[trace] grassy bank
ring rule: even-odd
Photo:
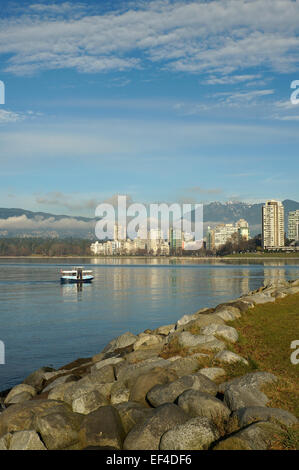
[[[299,417],[299,390],[298,386],[299,372],[299,366],[291,363],[290,356],[293,351],[290,347],[292,341],[299,340],[299,293],[274,302],[257,306],[243,315],[239,320],[228,323],[239,331],[239,341],[229,348],[249,360],[251,370],[259,370],[271,372],[279,378],[278,384],[267,385],[264,390],[270,400],[267,406],[287,410]],[[289,448],[294,449],[299,448],[299,426],[295,426],[278,436],[276,449],[282,449]],[[226,368],[229,377],[237,376],[248,371],[248,367],[240,365]]]

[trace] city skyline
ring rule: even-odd
[[[0,79],[5,83],[5,103],[0,105],[0,157],[2,177],[0,195],[2,207],[23,207],[30,210],[93,217],[96,205],[117,193],[128,194],[133,200],[142,202],[171,201],[199,202],[236,200],[263,203],[270,195],[277,200],[291,199],[299,200],[298,188],[299,106],[291,103],[291,83],[298,78],[298,27],[299,4],[290,0],[239,0],[237,9],[235,1],[131,1],[99,2],[83,1],[34,3],[27,0],[18,5],[1,0],[0,32]]]

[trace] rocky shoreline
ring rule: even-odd
[[[174,324],[160,327],[154,330],[146,330],[138,335],[127,332],[111,341],[102,351],[91,358],[79,359],[58,369],[44,367],[34,372],[20,384],[0,394],[0,450],[81,450],[85,449],[134,450],[172,450],[235,449],[258,450],[268,449],[274,441],[281,429],[297,423],[297,418],[286,410],[266,407],[269,400],[263,389],[264,385],[277,382],[277,377],[266,371],[251,372],[227,381],[225,366],[240,363],[248,365],[247,359],[232,352],[230,346],[238,341],[238,331],[225,323],[237,319],[256,305],[271,302],[291,294],[299,293],[299,280],[268,285],[234,300],[219,305],[215,308],[202,309],[191,315],[185,315]]]

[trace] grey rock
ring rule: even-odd
[[[266,372],[256,372],[254,373],[250,373],[219,385],[219,391],[224,394],[224,403],[233,411],[243,407],[262,406],[266,405],[270,399],[259,389],[262,385],[276,381],[277,379],[274,375]]]
[[[203,350],[210,350],[219,351],[225,348],[225,344],[221,341],[217,340],[213,335],[194,335],[189,332],[185,331],[178,334],[178,342],[181,347],[194,348],[199,348]]]
[[[24,384],[19,384],[11,389],[4,401],[5,404],[17,403],[19,401],[14,401],[14,397],[21,394],[21,393],[25,393],[30,397],[26,399],[29,399],[36,395],[36,389],[30,385]],[[26,400],[22,400],[20,401],[24,401]]]
[[[124,382],[119,380],[114,383],[111,388],[111,395],[110,400],[112,405],[115,405],[121,403],[130,401],[129,400],[130,394],[130,390],[124,383]]]
[[[7,404],[10,405],[25,402],[32,399],[32,395],[28,392],[24,392],[26,391],[19,393],[18,394],[13,396]]]
[[[134,344],[137,339],[138,339],[136,335],[135,335],[130,332],[127,332],[114,339],[106,346],[102,352],[105,353],[112,352],[117,349],[123,348],[131,345]]]
[[[216,395],[217,391],[217,385],[209,379],[200,373],[184,376],[168,384],[164,385],[157,385],[150,390],[147,395],[147,399],[152,406],[157,407],[163,404],[168,403],[173,403],[177,398],[180,395],[185,391],[190,389],[202,391],[209,393],[212,395]]]
[[[278,380],[276,376],[268,372],[259,371],[257,372],[252,372],[225,382],[219,384],[218,389],[220,393],[224,393],[227,388],[231,385],[235,385],[243,387],[247,386],[251,386],[259,388],[264,384],[273,383]]]
[[[270,448],[270,446],[276,442],[277,436],[280,431],[280,427],[272,423],[266,422],[259,422],[253,424],[218,443],[214,448],[216,450],[266,450]]]
[[[261,293],[257,293],[249,296],[242,297],[242,300],[248,300],[253,302],[258,305],[258,304],[262,304],[271,302],[275,302],[275,298],[270,295],[268,295]]]
[[[208,326],[206,326],[201,328],[201,334],[206,335],[215,335],[220,338],[232,343],[233,343],[237,342],[238,338],[238,333],[236,329],[232,327],[225,325],[212,324]]]
[[[163,342],[164,340],[164,336],[152,334],[145,334],[136,340],[136,341],[133,346],[134,351],[135,351],[143,347],[156,345]]]
[[[95,362],[95,363],[91,368],[91,373],[95,372],[105,367],[106,366],[118,364],[124,361],[124,359],[120,357],[113,357],[102,360],[98,361],[100,362]]]
[[[242,428],[247,426],[253,422],[258,421],[272,421],[280,424],[286,426],[290,426],[299,423],[297,419],[294,415],[287,411],[281,409],[258,406],[254,406],[252,407],[245,407],[239,409],[233,413],[233,418],[237,418],[239,426]]]
[[[227,406],[233,411],[234,411],[240,408],[252,406],[263,406],[267,404],[269,400],[267,396],[256,387],[250,386],[241,387],[237,385],[230,385],[226,390],[224,394],[224,401]]]
[[[75,412],[80,413],[85,415],[91,413],[97,409],[101,406],[108,405],[109,403],[106,397],[97,390],[90,390],[90,391],[73,400],[72,405],[72,410]]]
[[[80,442],[84,449],[85,447],[91,446],[110,447],[114,449],[122,449],[122,446],[125,435],[120,416],[116,408],[112,406],[104,406],[84,417],[80,429]]]
[[[49,367],[43,367],[39,369],[30,374],[22,383],[30,385],[38,391],[41,391],[43,387],[43,383],[47,380],[45,374],[49,372],[54,372],[58,373],[53,368]]]
[[[95,367],[96,368],[91,367],[91,374],[88,376],[90,381],[94,383],[107,383],[115,381],[115,377],[114,366],[109,364],[108,365],[104,365],[104,366],[99,368]]]
[[[36,431],[30,430],[20,431],[13,434],[10,443],[9,450],[47,450],[45,446],[40,439]]]
[[[248,365],[248,361],[239,355],[228,350],[224,350],[219,352],[215,355],[215,360],[216,360],[220,362],[230,364],[238,362],[241,362],[245,364],[246,365]]]
[[[177,329],[181,326],[185,325],[191,321],[196,319],[198,315],[196,314],[186,314],[178,320],[175,326],[175,329]]]
[[[215,309],[215,314],[220,318],[225,321],[232,321],[241,317],[241,315],[240,311],[237,307],[231,306],[220,306]]]
[[[119,413],[125,433],[128,434],[135,425],[140,423],[144,421],[148,418],[154,414],[154,410],[144,406],[136,402],[129,401],[120,403],[115,406]]]
[[[202,417],[196,417],[183,424],[176,426],[163,434],[160,443],[160,450],[199,450],[208,449],[211,443],[219,438],[219,433],[216,427],[208,418]]]
[[[10,406],[1,413],[0,414],[0,436],[7,434],[5,433],[27,430],[37,430],[34,426],[34,421],[37,416],[45,413],[59,410],[63,411],[66,410],[70,410],[70,407],[64,403],[58,401],[38,399],[40,400],[31,400]]]
[[[170,361],[161,358],[157,358],[153,357],[135,364],[130,364],[122,363],[118,369],[116,366],[115,371],[117,380],[122,380],[129,384],[133,384],[137,377],[142,374],[148,372],[152,369],[156,367],[166,367],[170,365]]]
[[[161,437],[165,432],[177,425],[185,423],[188,419],[188,416],[177,405],[168,403],[156,409],[151,416],[141,423],[135,425],[128,434],[125,439],[123,448],[126,450],[158,450]]]
[[[53,450],[66,449],[78,443],[78,433],[83,416],[73,412],[66,406],[58,406],[55,408],[49,409],[36,415],[34,422],[34,428],[40,435],[48,450]]]
[[[191,329],[198,328],[198,329],[204,326],[210,325],[211,323],[224,324],[225,324],[224,320],[219,317],[216,313],[213,313],[209,314],[202,314],[198,316],[193,320],[188,323],[177,328],[177,332],[184,331],[188,331]]]
[[[8,433],[6,434],[0,438],[0,451],[4,450],[8,450],[10,445],[11,438],[13,435],[13,433]]]
[[[199,370],[199,362],[198,357],[191,356],[191,357],[178,358],[173,361],[172,362],[171,358],[168,360],[171,360],[171,364],[168,369],[176,373],[178,378],[179,377],[191,374]]]
[[[78,378],[76,375],[72,374],[67,374],[69,375],[64,375],[60,377],[59,377],[45,387],[42,391],[44,392],[48,392],[53,389],[59,385],[71,382],[74,382],[78,380]]]
[[[206,417],[210,419],[215,418],[219,418],[223,420],[227,420],[231,413],[229,409],[223,403],[223,402],[207,393],[194,390],[187,390],[178,397],[178,406],[184,410],[187,414],[193,417],[201,416]]]
[[[153,331],[156,334],[163,335],[167,336],[170,332],[174,330],[175,326],[175,324],[172,324],[168,325],[162,326]]]
[[[203,368],[199,370],[199,372],[207,377],[212,381],[226,374],[225,370],[223,368],[215,367],[207,368],[209,367],[205,368]]]

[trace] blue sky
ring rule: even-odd
[[[290,103],[291,82],[299,79],[299,2],[290,0],[152,1],[97,1],[44,2],[36,0],[29,2],[0,1],[0,78],[6,86],[6,103],[0,106],[0,121],[1,207],[18,207],[49,212],[93,216],[96,205],[117,193],[128,194],[137,202],[192,202],[237,200],[259,202],[269,198],[298,200],[299,106]]]

